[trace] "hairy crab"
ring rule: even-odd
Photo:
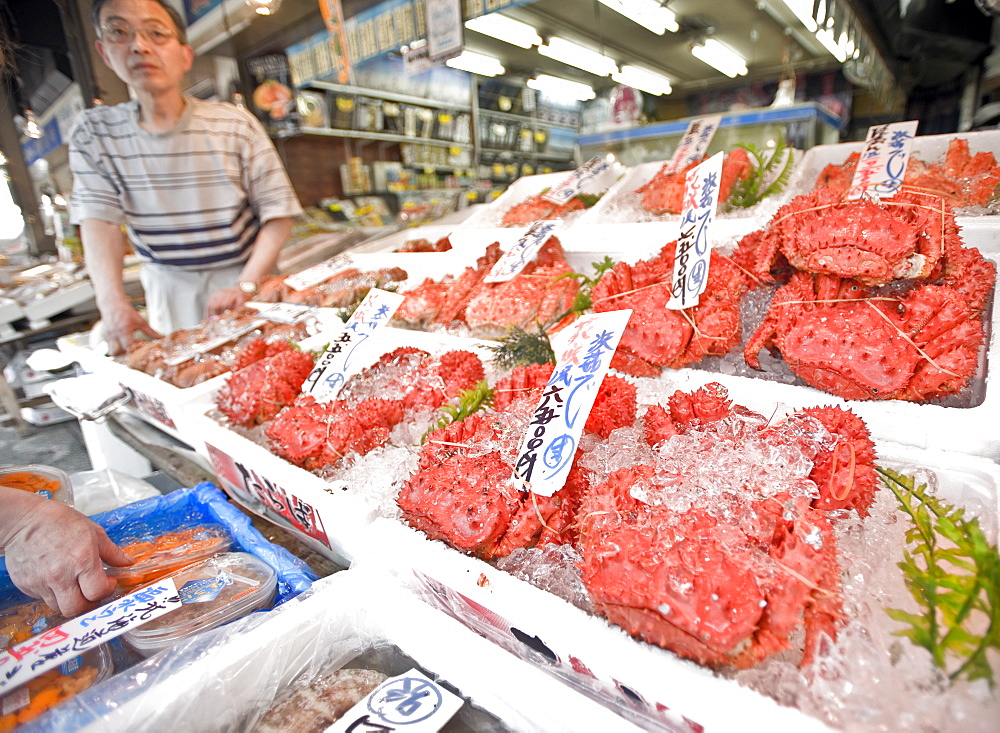
[[[680,171],[668,172],[669,163],[664,165],[653,178],[634,192],[640,195],[642,208],[652,213],[676,215],[682,213],[685,178],[687,172],[704,161],[696,161]],[[719,205],[725,204],[736,181],[747,178],[751,174],[752,166],[748,152],[742,148],[736,148],[725,155],[719,187]]]
[[[267,344],[262,341],[254,341],[247,346],[237,360],[238,367],[217,394],[215,400],[216,406],[233,424],[248,427],[260,424],[274,417],[285,407],[295,401],[302,384],[313,368],[314,360],[311,354],[299,351],[286,342]]]

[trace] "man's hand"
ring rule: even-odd
[[[211,295],[206,304],[206,317],[210,317],[220,315],[225,312],[240,307],[250,300],[250,296],[237,287],[233,287],[216,291]]]
[[[29,496],[37,501],[24,512],[13,511],[17,519],[4,535],[7,569],[14,584],[26,594],[40,599],[66,617],[74,617],[94,608],[115,590],[116,582],[105,573],[102,564],[119,567],[131,565],[134,561],[112,542],[101,527],[76,510],[53,500]]]
[[[135,332],[138,331],[153,339],[158,339],[164,337],[152,328],[146,320],[142,318],[132,305],[126,301],[110,306],[105,306],[101,310],[103,333],[111,355],[115,355],[123,353],[133,341]]]

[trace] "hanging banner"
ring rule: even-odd
[[[667,172],[676,172],[681,171],[689,165],[702,159],[711,141],[721,122],[721,115],[716,115],[696,119],[691,121],[671,159],[668,165]]]
[[[333,65],[337,80],[341,84],[349,84],[351,73],[351,59],[349,55],[341,0],[319,0],[320,11],[329,34],[329,43]]]
[[[865,148],[861,155],[850,187],[845,198],[849,200],[857,199],[866,194],[887,198],[892,196],[899,190],[904,178],[910,148],[918,126],[918,121],[900,122],[869,127]]]
[[[707,285],[711,250],[710,231],[714,222],[718,202],[721,173],[724,154],[720,152],[700,165],[690,170],[685,177],[685,190],[680,227],[681,232],[676,245],[676,253],[671,284],[671,299],[667,305],[669,309],[678,310],[696,306]]]

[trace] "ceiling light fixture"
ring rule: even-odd
[[[38,139],[42,137],[42,131],[32,110],[26,109],[24,112],[24,116],[23,133],[29,138],[34,139]]]
[[[669,78],[639,67],[628,65],[623,65],[620,72],[611,75],[613,80],[621,84],[655,95],[670,94],[672,90]]]
[[[584,84],[542,74],[533,79],[528,79],[526,83],[528,87],[537,90],[550,97],[563,100],[586,101],[594,99],[596,95],[592,87]]]
[[[497,58],[465,50],[459,55],[449,59],[445,62],[447,66],[483,76],[493,77],[505,73],[505,68]]]
[[[269,16],[275,14],[279,9],[283,0],[246,0],[246,5],[253,9],[256,14],[263,16]]]
[[[539,45],[543,43],[543,39],[539,36],[535,28],[527,24],[497,13],[489,14],[470,19],[465,22],[465,27],[478,33],[527,49],[534,45]]]
[[[812,15],[813,4],[813,0],[781,0],[784,4],[809,31],[815,33],[819,27]]]
[[[695,43],[691,48],[692,55],[731,78],[747,74],[748,70],[744,59],[736,53],[716,40],[710,38],[700,43]]]
[[[641,26],[658,35],[663,35],[666,31],[677,32],[679,28],[674,11],[662,6],[658,0],[599,0],[602,4]]]
[[[840,62],[843,63],[855,54],[856,50],[853,43],[847,38],[846,34],[842,34],[841,38],[839,42],[834,39],[833,31],[829,29],[822,29],[815,32],[816,39]]]
[[[607,76],[618,71],[617,65],[614,59],[598,52],[562,38],[553,36],[549,39],[547,44],[539,46],[538,50],[540,54],[588,72],[598,76]]]

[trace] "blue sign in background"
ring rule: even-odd
[[[215,7],[222,4],[223,0],[184,0],[185,17],[188,24],[191,24],[206,14]]]
[[[36,139],[30,139],[22,145],[26,165],[30,166],[37,160],[43,157],[57,148],[63,143],[56,119],[53,119],[41,127],[42,135]]]

